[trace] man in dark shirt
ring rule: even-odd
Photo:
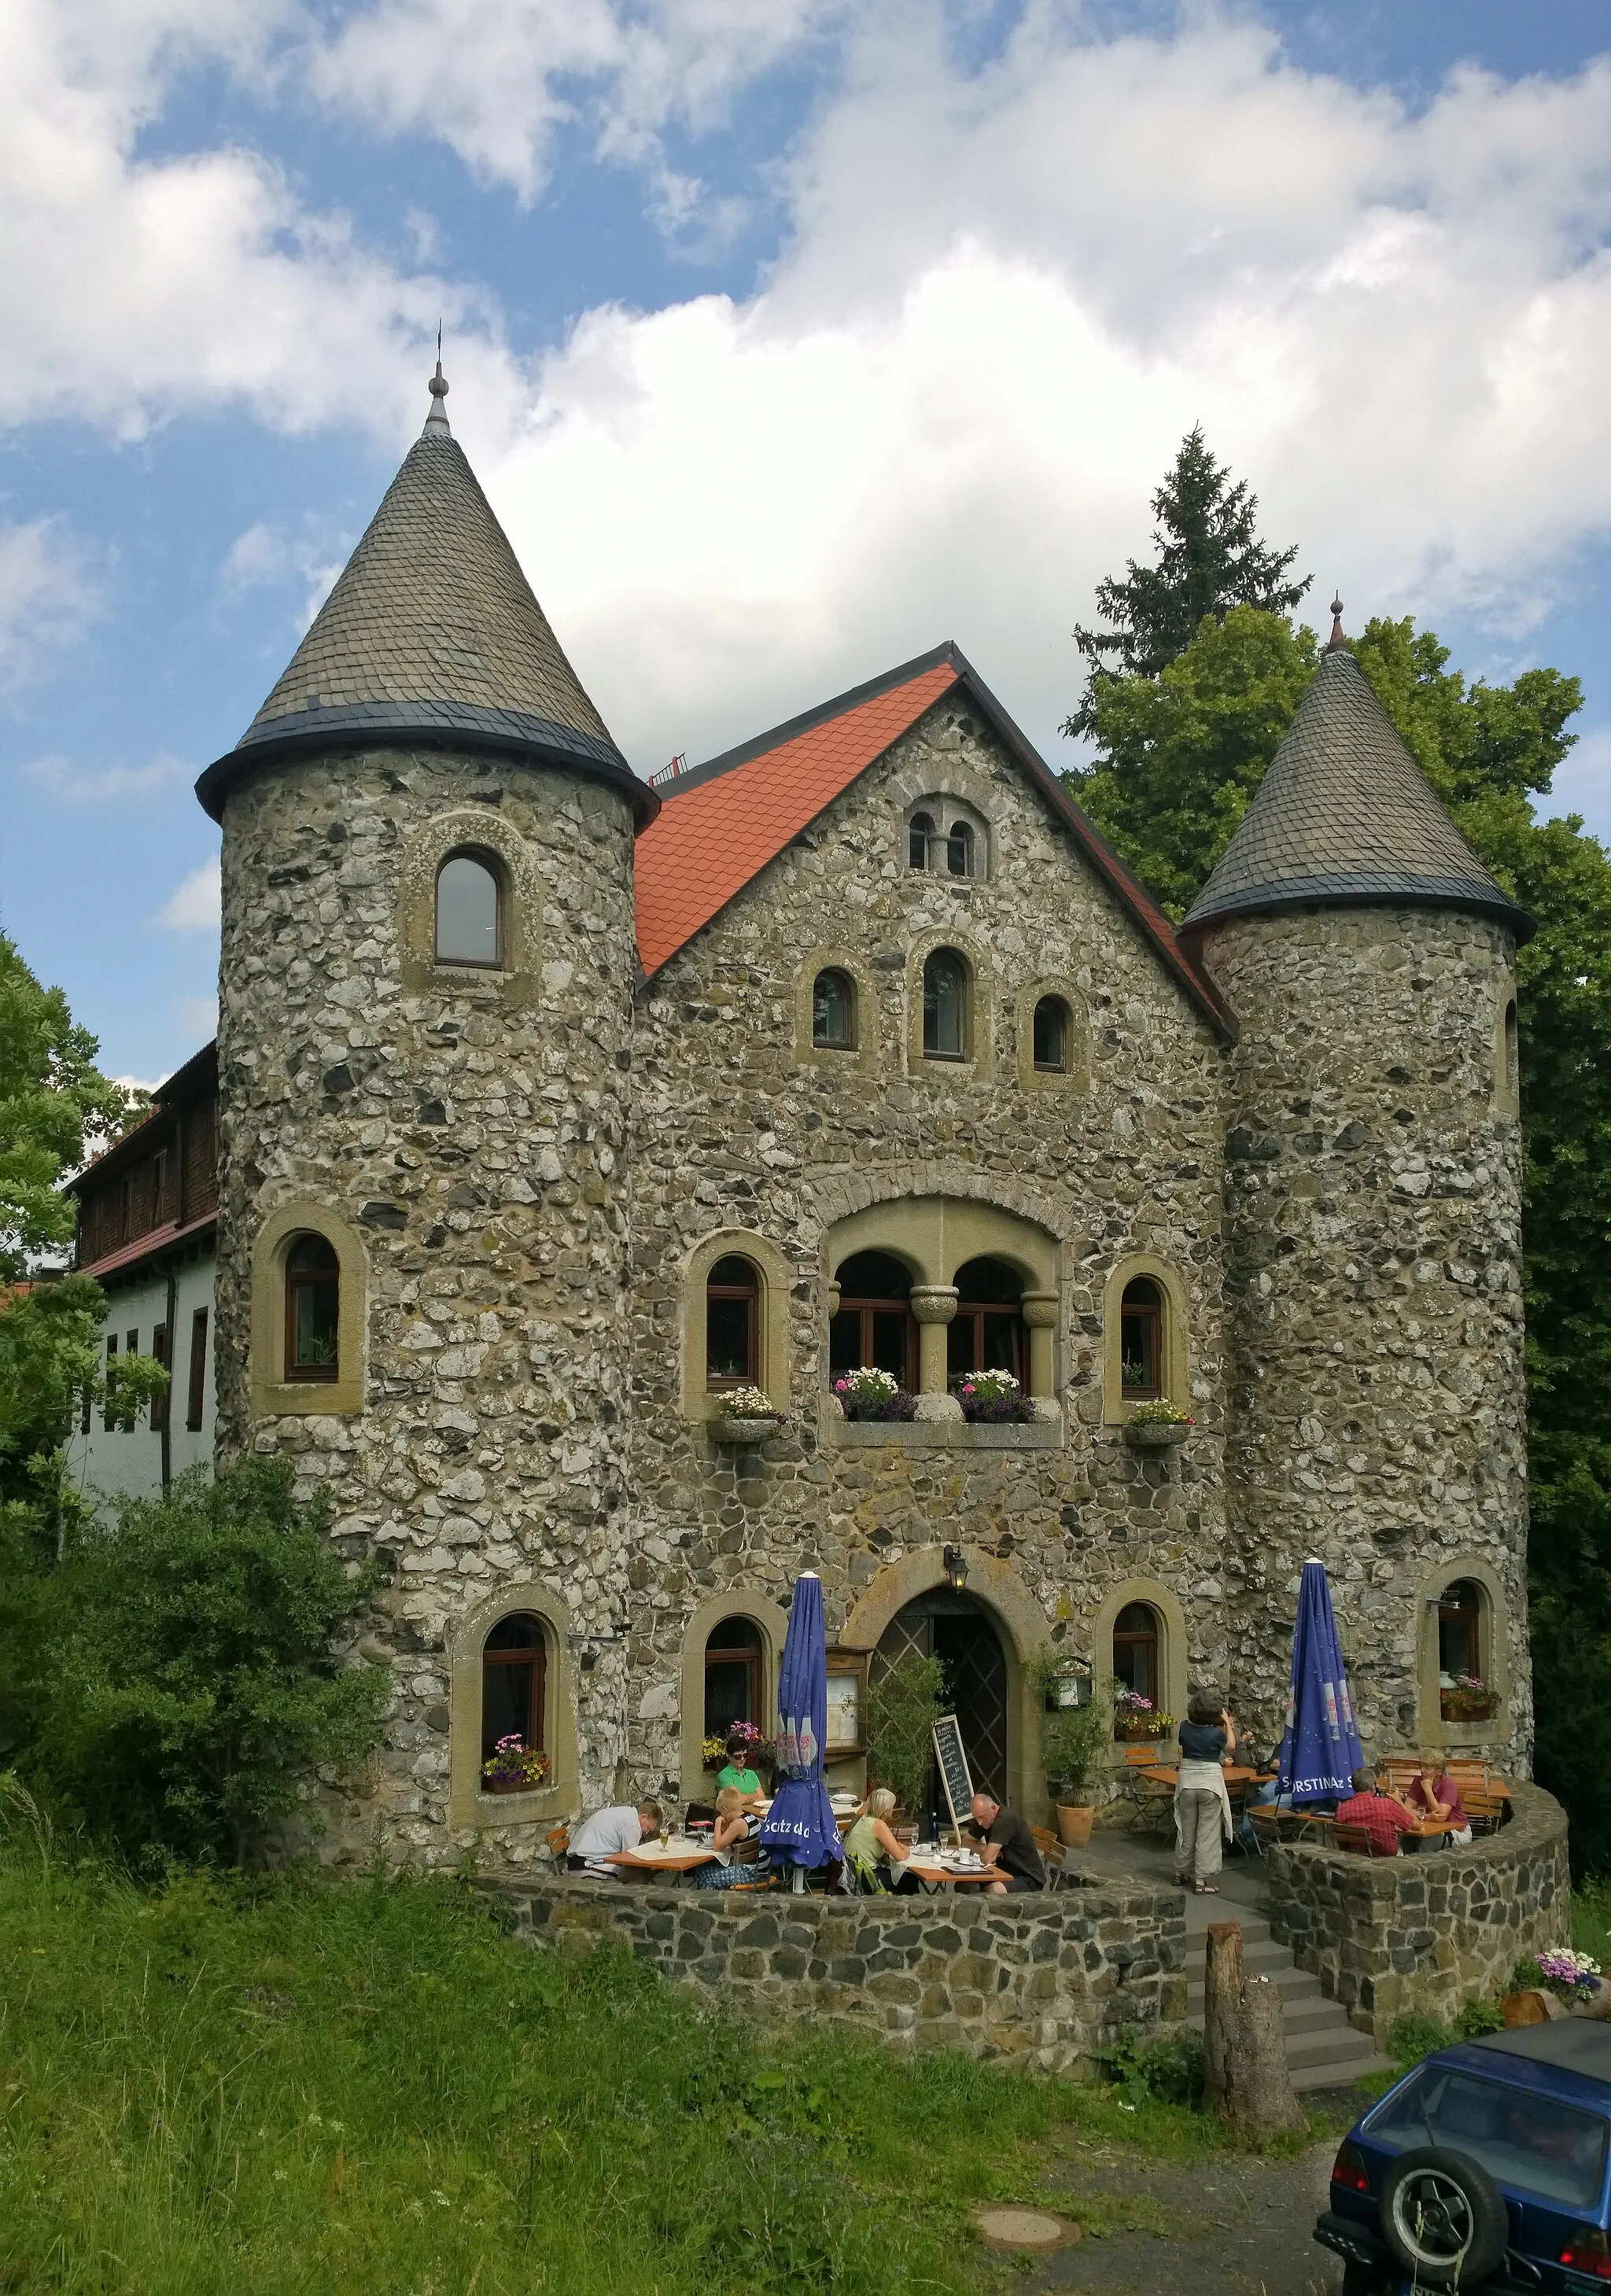
[[[971,1804],[971,1823],[966,1830],[980,1845],[982,1863],[999,1869],[1006,1878],[990,1882],[984,1893],[993,1895],[1042,1890],[1046,1883],[1045,1869],[1030,1827],[1023,1816],[1002,1807],[988,1795],[975,1794]]]
[[[1374,1856],[1398,1856],[1400,1834],[1417,1833],[1418,1821],[1401,1797],[1377,1792],[1374,1775],[1363,1767],[1352,1775],[1352,1795],[1338,1803],[1334,1817],[1337,1824],[1363,1827],[1369,1836]]]

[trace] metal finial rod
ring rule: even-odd
[[[1335,596],[1330,610],[1333,616],[1333,625],[1327,651],[1345,651],[1347,643],[1342,626],[1341,617],[1344,611],[1344,605],[1340,596]]]

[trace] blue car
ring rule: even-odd
[[[1441,2050],[1425,2060],[1354,2125],[1339,2150],[1332,2173],[1329,2206],[1319,2218],[1313,2238],[1345,2259],[1344,2296],[1408,2296],[1410,2290],[1483,2290],[1492,2296],[1611,2291],[1611,2198],[1607,2190],[1611,2131],[1611,2024],[1569,2018],[1494,2035]]]

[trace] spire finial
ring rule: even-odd
[[[1326,652],[1346,651],[1347,644],[1341,620],[1344,606],[1340,596],[1335,596],[1330,608],[1333,617],[1333,626]]]
[[[443,373],[441,360],[442,335],[441,323],[439,319],[436,368],[428,386],[432,403],[424,427],[427,431],[434,430],[447,433],[450,430],[443,402],[450,387]]]

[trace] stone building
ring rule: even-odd
[[[767,1723],[793,1578],[822,1574],[846,1772],[857,1770],[864,1669],[914,1646],[941,1657],[976,1775],[1040,1815],[1038,1658],[1075,1653],[1178,1715],[1192,1682],[1212,1682],[1266,1750],[1279,1732],[1298,1569],[1311,1552],[1327,1561],[1368,1743],[1483,1742],[1525,1775],[1530,1747],[1513,949],[1528,928],[1440,808],[1336,632],[1291,733],[1185,929],[1174,933],[954,646],[943,645],[692,771],[635,777],[568,664],[447,422],[439,369],[430,418],[340,580],[248,733],[197,784],[224,837],[213,1349],[218,1456],[275,1452],[333,1496],[343,1552],[383,1558],[390,1585],[358,1646],[394,1669],[386,1750],[336,1817],[336,1841],[366,1838],[379,1813],[399,1847],[447,1860],[478,1830],[513,1864],[535,1855],[555,1817],[634,1792],[698,1792],[707,1727],[739,1716]],[[83,1265],[127,1282],[174,1241],[96,1224],[111,1160],[84,1176]],[[514,1726],[551,1757],[542,1791],[494,1799],[479,1784],[486,1746]],[[870,1363],[917,1398],[909,1420],[846,1418],[833,1381]],[[965,1417],[959,1380],[1009,1368],[1028,1399],[1010,1423]],[[762,1444],[722,1425],[720,1398],[758,1386],[786,1417]],[[1138,1440],[1137,1407],[1163,1397],[1190,1408],[1185,1439]],[[1492,1711],[1445,1719],[1451,1676],[1480,1676]]]

